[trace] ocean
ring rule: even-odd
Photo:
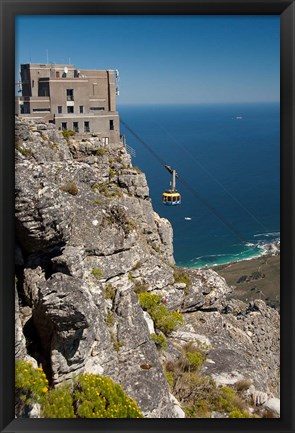
[[[132,164],[138,167],[146,174],[153,206],[157,213],[171,222],[174,236],[174,255],[177,265],[193,267],[213,266],[239,260],[251,259],[264,253],[263,245],[279,240],[280,236],[280,108],[279,103],[257,104],[246,104],[126,106],[117,106],[122,122],[121,133],[125,135],[127,144],[134,150],[135,154],[132,158]],[[164,206],[161,201],[161,193],[170,186],[171,176],[162,163],[167,164],[177,171],[178,175],[176,186],[182,197],[181,205],[172,207]]]

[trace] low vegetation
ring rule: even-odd
[[[77,185],[73,182],[71,181],[67,181],[65,185],[61,187],[61,190],[75,196],[76,195],[78,194],[78,189]]]
[[[109,224],[115,224],[123,229],[124,233],[126,236],[137,227],[135,222],[131,219],[121,207],[117,206],[113,206],[110,210],[109,214],[107,215],[106,219]]]
[[[183,270],[179,268],[175,268],[174,273],[174,279],[176,283],[184,283],[189,288],[191,285],[191,280],[188,274]]]
[[[32,363],[22,360],[17,360],[15,364],[15,397],[16,413],[18,414],[23,413],[27,414],[32,406],[36,403],[42,404],[44,402],[46,393],[48,392],[48,381],[45,374],[41,368],[33,368]]]
[[[107,198],[110,199],[121,197],[122,197],[123,193],[121,189],[116,184],[112,183],[94,183],[91,188],[93,192],[97,192]]]
[[[27,148],[20,145],[21,144],[16,144],[16,148],[22,155],[26,157],[30,157],[33,156],[33,152],[31,148]]]
[[[91,272],[91,273],[95,278],[99,280],[100,279],[103,277],[103,273],[102,269],[98,268],[99,267],[94,267]]]
[[[104,148],[103,147],[99,147],[101,148],[98,148],[95,154],[97,156],[101,156],[105,155],[106,152]]]
[[[161,333],[157,334],[153,333],[151,335],[152,340],[156,343],[157,347],[161,349],[166,349],[167,347],[167,341],[165,336]]]
[[[191,342],[182,347],[182,354],[178,361],[174,362],[167,362],[165,366],[165,374],[172,392],[180,402],[188,418],[210,418],[213,411],[227,414],[229,418],[247,418],[252,417],[247,410],[246,404],[240,397],[237,391],[230,387],[224,386],[218,386],[213,379],[200,373],[201,368],[206,358],[206,351],[199,347],[201,346]],[[246,384],[240,384],[243,389]]]
[[[75,135],[75,131],[71,130],[64,129],[63,131],[62,129],[62,134],[64,138],[68,141],[69,141],[70,137],[74,136]]]
[[[108,283],[104,288],[104,293],[105,299],[111,299],[113,301],[115,297],[116,291],[115,287],[110,283]]]
[[[162,302],[162,297],[157,294],[152,294],[149,292],[142,292],[138,293],[138,297],[141,307],[150,314],[151,317],[154,322],[155,327],[161,331],[166,335],[168,335],[183,323],[183,318],[180,312],[174,311],[168,311]]]
[[[34,403],[39,403],[41,408],[41,418],[143,418],[142,414],[135,401],[126,395],[122,387],[110,378],[92,374],[84,374],[80,375],[73,381],[72,385],[67,384],[63,384],[57,388],[48,389],[44,371],[40,368],[33,368],[31,364],[24,361],[16,361],[16,368],[15,385],[17,413],[18,416],[25,416],[24,408],[31,408]]]

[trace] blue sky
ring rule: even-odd
[[[79,69],[118,69],[120,73],[120,94],[117,100],[118,104],[165,104],[259,102],[270,102],[279,101],[280,87],[280,23],[279,16],[127,16],[120,15],[98,16],[27,16],[23,15],[16,18],[16,68],[18,73],[20,63],[46,63],[47,55],[50,63],[72,63]]]

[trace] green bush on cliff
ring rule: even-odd
[[[235,410],[231,412],[230,411],[229,418],[251,418],[250,414],[246,411],[244,410],[242,411],[238,409]]]
[[[15,400],[16,412],[18,415],[22,414],[26,412],[36,403],[41,403],[43,402],[48,391],[48,382],[45,374],[41,368],[33,368],[32,363],[22,360],[16,360],[15,365]]]
[[[95,278],[99,280],[100,279],[103,277],[103,272],[100,268],[96,267],[94,267],[91,272],[91,273]]]
[[[61,187],[61,190],[68,193],[72,195],[77,195],[78,193],[78,189],[77,185],[73,182],[69,181],[67,181],[65,185]]]
[[[142,418],[142,415],[135,401],[126,395],[122,387],[114,382],[108,377],[103,377],[92,374],[85,374],[80,376],[74,386],[73,394],[74,398],[74,403],[77,407],[77,416],[80,418]]]
[[[50,390],[44,403],[42,407],[41,414],[42,418],[76,418],[74,410],[74,403],[70,386],[66,384],[60,385],[60,387]]]
[[[98,148],[95,154],[97,156],[101,156],[105,155],[105,151],[106,152],[104,148],[103,147],[99,147],[101,148]]]
[[[30,157],[33,156],[33,152],[31,148],[27,148],[22,146],[18,144],[17,143],[16,148],[22,155],[26,157]]]
[[[105,299],[109,299],[113,301],[115,298],[116,292],[116,288],[110,283],[108,283],[104,288],[104,293]],[[103,275],[102,273],[101,276]]]
[[[201,367],[206,359],[206,353],[200,347],[195,345],[194,342],[191,341],[187,343],[182,347],[183,355],[179,361],[178,364],[178,368],[183,372],[188,372],[186,371],[192,372],[199,371]]]
[[[250,418],[251,416],[246,409],[246,404],[240,399],[232,388],[225,386],[218,387],[214,381],[205,376],[202,376],[197,373],[192,373],[189,378],[186,379],[190,381],[179,385],[184,390],[179,392],[182,396],[184,394],[186,395],[191,394],[191,400],[185,402],[184,409],[188,417],[197,418],[210,417],[212,412],[215,411],[223,413],[228,413],[229,418]],[[184,378],[182,377],[180,382],[182,382]],[[183,374],[187,375],[190,373],[185,373]],[[177,394],[176,397],[180,398]]]
[[[164,335],[162,334],[158,334],[152,333],[151,336],[152,340],[155,342],[158,347],[162,349],[166,349],[167,347],[167,341]]]
[[[71,130],[64,129],[63,131],[62,129],[62,134],[64,138],[68,141],[70,137],[75,135],[75,131]]]
[[[174,331],[177,327],[183,323],[183,318],[181,313],[174,311],[172,312],[167,310],[165,306],[161,302],[161,296],[157,294],[152,294],[149,292],[142,292],[138,293],[138,297],[140,304],[143,309],[149,313],[154,322],[156,328],[160,330],[167,335]]]
[[[41,418],[142,418],[143,416],[135,401],[126,395],[122,387],[110,378],[92,374],[82,374],[75,379],[72,385],[65,383],[48,391],[48,382],[42,368],[34,368],[31,363],[21,360],[17,360],[15,367],[15,380],[16,410],[17,416],[28,416],[29,410],[35,402],[41,404]]]
[[[188,274],[184,271],[178,268],[177,267],[174,271],[174,279],[176,283],[185,283],[188,288],[191,284],[191,280]]]

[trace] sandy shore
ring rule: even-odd
[[[262,299],[269,305],[275,308],[279,309],[280,305],[280,255],[278,251],[276,255],[270,254],[266,254],[262,256],[248,260],[233,262],[229,264],[222,265],[211,267],[227,280],[228,285],[232,287],[232,293],[228,296],[238,299],[240,299],[247,302],[256,299]]]

